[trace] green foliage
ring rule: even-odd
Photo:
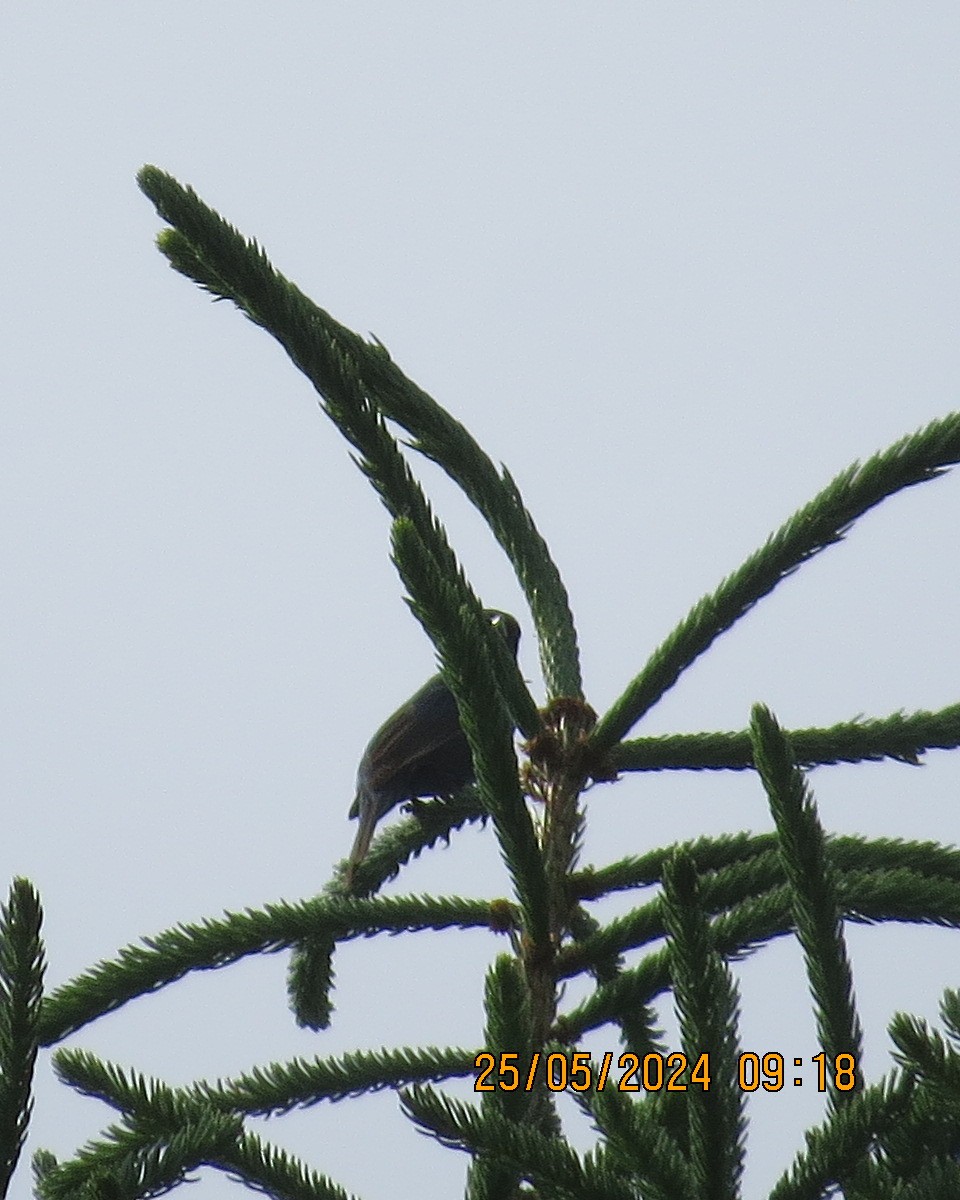
[[[399,371],[384,347],[342,327],[273,268],[264,254],[174,179],[148,166],[139,181],[168,225],[158,244],[175,269],[235,306],[278,341],[309,380],[389,513],[392,554],[414,614],[434,644],[473,754],[476,783],[450,799],[424,804],[381,834],[349,882],[339,867],[320,896],[178,926],[120,951],[43,998],[39,900],[27,883],[15,880],[0,926],[0,1166],[4,1196],[26,1134],[36,1048],[56,1044],[105,1014],[200,970],[225,969],[247,956],[291,950],[290,998],[297,1021],[319,1031],[334,1021],[337,947],[352,938],[482,928],[495,938],[484,994],[486,1023],[476,1047],[404,1047],[270,1063],[235,1078],[174,1088],[76,1049],[59,1048],[52,1060],[62,1083],[114,1109],[116,1122],[62,1163],[41,1149],[34,1157],[35,1194],[43,1200],[132,1200],[177,1188],[201,1168],[223,1172],[251,1190],[286,1200],[346,1200],[344,1188],[250,1132],[248,1121],[390,1088],[416,1129],[469,1156],[466,1191],[471,1200],[547,1197],[563,1200],[728,1200],[738,1196],[748,1142],[740,1071],[739,998],[731,964],[782,937],[796,937],[804,955],[820,1044],[830,1068],[827,1116],[770,1194],[778,1200],[810,1200],[843,1191],[850,1198],[960,1197],[960,991],[942,999],[943,1033],[903,1013],[890,1026],[896,1056],[887,1077],[867,1084],[858,1072],[840,1074],[843,1054],[860,1064],[862,1036],[844,935],[846,923],[893,921],[960,927],[960,852],[934,843],[832,836],[822,828],[804,768],[888,759],[915,765],[928,748],[960,745],[960,707],[852,721],[822,729],[783,730],[770,710],[756,705],[746,729],[627,739],[633,726],[720,635],[802,564],[842,539],[859,516],[902,489],[932,479],[960,458],[960,415],[952,414],[843,472],[691,610],[598,720],[583,698],[576,631],[561,576],[509,473],[495,466],[462,425]],[[589,867],[580,866],[585,786],[625,772],[754,770],[770,804],[776,832],[706,837]],[[483,608],[411,468],[410,450],[440,465],[478,509],[515,570],[536,630],[548,701],[541,711]],[[379,896],[379,888],[411,859],[467,823],[488,820],[513,886],[511,899]],[[608,1026],[640,1071],[671,1059],[652,1006],[669,993],[680,1026],[680,1090],[604,1087],[613,1055],[593,1062],[581,1046],[585,1034]],[[570,1094],[597,1135],[589,1154],[576,1150],[559,1115],[558,1090]],[[620,891],[636,899],[623,915],[600,921],[590,906]],[[471,1104],[443,1090],[450,1081],[474,1078],[479,1097]],[[487,1087],[477,1081],[480,1051],[487,1054]],[[563,1003],[566,983],[576,983],[579,1003]],[[526,762],[518,764],[514,731],[523,734]]]
[[[744,1094],[738,1085],[739,1050],[737,1032],[739,1001],[737,989],[726,963],[717,950],[706,915],[699,903],[696,867],[688,854],[678,849],[666,865],[663,878],[663,905],[669,939],[669,967],[680,1025],[681,1049],[690,1067],[687,1096],[688,1145],[696,1195],[712,1200],[737,1197],[743,1168]],[[709,1061],[709,1087],[697,1083],[697,1063]]]
[[[0,1197],[6,1195],[25,1140],[32,1106],[31,1091],[34,1067],[39,1042],[38,1031],[43,985],[44,959],[40,933],[42,914],[38,895],[28,881],[18,878],[13,881],[7,903],[0,911]]]
[[[844,1053],[857,1063],[862,1062],[862,1031],[854,1008],[852,975],[844,943],[837,876],[826,853],[826,841],[811,795],[791,753],[790,745],[770,712],[758,704],[754,711],[751,729],[756,768],[767,791],[778,834],[780,852],[791,893],[793,923],[806,960],[810,989],[816,1013],[820,1045],[832,1062]],[[842,1091],[831,1087],[828,1097],[834,1106],[853,1097],[853,1089]]]

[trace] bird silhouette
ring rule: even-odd
[[[366,855],[377,824],[383,816],[398,804],[418,798],[449,796],[474,780],[474,772],[470,747],[461,726],[455,698],[438,673],[429,680],[388,718],[372,737],[363,754],[357,772],[356,796],[349,812],[350,819],[359,818],[359,825],[348,861],[347,878],[351,879],[356,866]],[[512,654],[516,657],[520,636],[520,627],[514,616],[498,610],[485,610],[485,615],[506,640]]]

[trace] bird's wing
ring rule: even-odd
[[[385,787],[391,779],[402,776],[416,765],[461,742],[463,738],[455,699],[437,675],[390,717],[372,739],[363,763],[368,788],[374,792]]]

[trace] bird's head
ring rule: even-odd
[[[496,630],[501,633],[514,656],[517,654],[521,632],[519,623],[512,615],[501,610],[487,609],[484,614]]]

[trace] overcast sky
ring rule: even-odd
[[[52,986],[143,935],[228,909],[315,895],[350,845],[354,770],[369,734],[433,669],[433,651],[407,612],[388,555],[388,519],[306,382],[267,335],[169,270],[152,243],[160,223],[133,180],[144,161],[170,171],[266,249],[276,265],[343,323],[383,339],[397,361],[512,470],[566,579],[578,624],[589,700],[601,713],[688,608],[843,467],[960,405],[959,10],[954,3],[642,4],[234,3],[7,5],[0,20],[2,291],[0,522],[3,829],[0,888],[22,873],[41,889]],[[960,474],[889,500],[722,639],[637,730],[743,729],[753,701],[765,701],[788,728],[957,702]],[[483,971],[503,944],[483,933],[352,942],[339,953],[335,1024],[319,1036],[296,1029],[285,1004],[285,954],[188,979],[84,1029],[67,1042],[175,1084],[240,1072],[262,1062],[384,1045],[481,1043]],[[388,1093],[267,1122],[264,1134],[365,1197],[449,1197],[461,1189],[466,1159],[412,1132]],[[772,827],[762,790],[752,775],[638,776],[590,792],[586,864],[701,834]],[[934,752],[922,770],[894,765],[822,769],[811,780],[830,830],[955,841],[960,759]],[[887,1022],[901,1008],[935,1019],[941,989],[956,984],[957,933],[856,928],[848,934],[873,1079],[889,1067]],[[810,1056],[817,1048],[799,950],[786,940],[741,966],[744,1048]],[[479,519],[438,472],[415,463],[484,602],[516,612],[525,630],[520,663],[542,697],[530,621],[506,562]],[[756,1100],[744,1196],[761,1197],[790,1161],[822,1107],[809,1087]],[[489,831],[471,831],[410,867],[390,891],[505,895],[509,885]],[[42,1054],[32,1143],[64,1157],[110,1122],[110,1111],[57,1085]],[[236,1185],[208,1172],[191,1194],[210,1200],[240,1194]],[[590,1047],[617,1049],[608,1029]]]

